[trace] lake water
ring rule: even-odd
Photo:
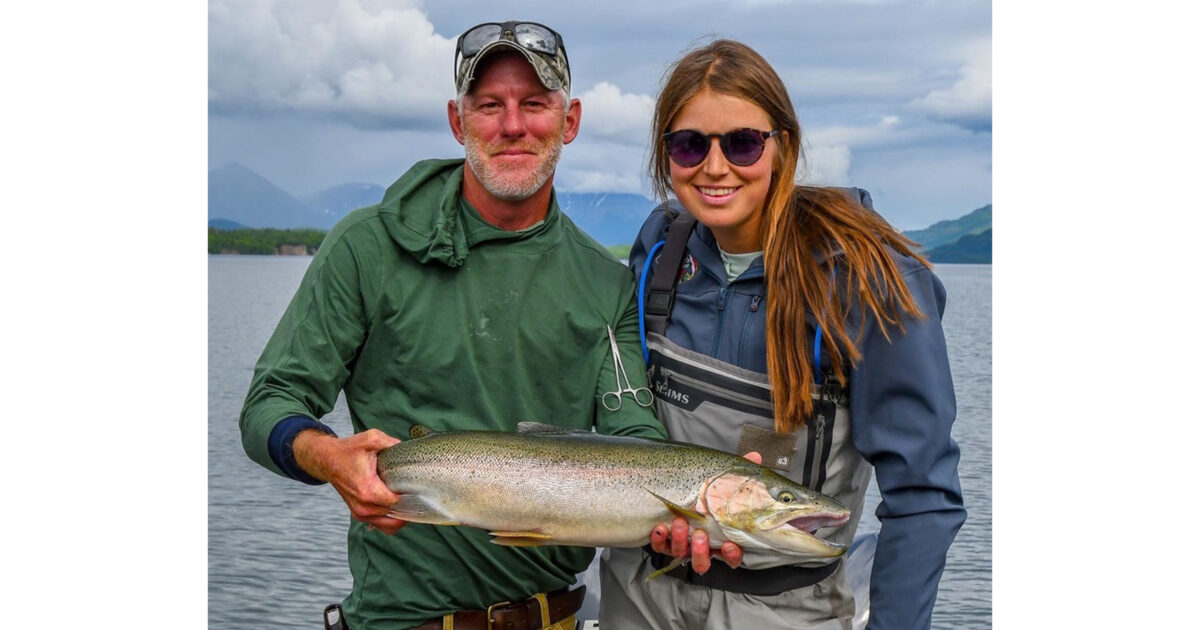
[[[345,558],[345,534],[349,518],[345,505],[330,486],[313,487],[276,476],[249,460],[241,447],[237,419],[258,356],[299,283],[312,257],[211,255],[208,262],[209,318],[208,540],[209,628],[227,630],[321,628],[321,611],[326,604],[342,600],[352,586]],[[953,434],[963,451],[959,469],[969,518],[951,547],[933,618],[934,629],[990,628],[992,624],[991,489],[991,265],[938,265],[936,271],[949,293],[944,320],[958,403],[958,415]],[[348,413],[342,401],[324,421],[344,436],[351,432]],[[859,531],[879,529],[872,510],[879,497],[873,483]]]

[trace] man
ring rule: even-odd
[[[446,106],[451,131],[465,149],[467,159],[420,161],[388,189],[380,204],[352,212],[328,234],[258,363],[239,423],[248,456],[276,473],[312,484],[331,482],[352,513],[347,550],[354,588],[344,603],[345,619],[354,630],[425,628],[486,629],[489,616],[499,628],[572,630],[582,593],[566,589],[594,557],[593,549],[561,546],[527,548],[492,545],[482,529],[406,524],[387,515],[397,498],[376,475],[376,454],[420,424],[434,430],[515,430],[518,421],[535,420],[612,434],[666,437],[652,411],[627,397],[616,412],[603,407],[601,397],[616,381],[606,326],[613,327],[625,366],[641,366],[633,277],[626,267],[577,228],[558,208],[552,184],[559,152],[579,131],[581,104],[569,97],[570,73],[561,35],[540,24],[510,22],[475,26],[459,37],[456,53],[457,98]],[[318,420],[333,407],[340,391],[344,393],[356,434],[342,439]],[[635,368],[627,374],[634,387],[646,386],[644,372]]]

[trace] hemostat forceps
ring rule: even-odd
[[[614,371],[616,383],[615,391],[602,393],[602,404],[608,411],[618,411],[623,406],[623,397],[624,393],[630,393],[637,404],[644,407],[648,407],[653,404],[653,395],[649,387],[632,388],[619,351],[612,327],[607,325],[607,331],[614,363]]]

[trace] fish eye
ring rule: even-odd
[[[796,497],[792,492],[784,490],[777,497],[780,502],[785,503],[790,503],[794,501]]]

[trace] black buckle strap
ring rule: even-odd
[[[653,273],[643,309],[647,330],[664,336],[674,301],[676,286],[688,239],[696,221],[695,217],[685,211],[681,210],[669,227],[666,242],[658,259],[658,264]],[[653,260],[646,263],[652,264]]]
[[[725,591],[761,596],[775,595],[798,588],[814,585],[832,575],[843,561],[839,558],[830,564],[814,568],[789,566],[781,566],[755,570],[742,568],[734,569],[720,561],[714,561],[706,573],[698,574],[687,565],[683,565],[663,574],[692,584]],[[668,555],[650,552],[651,563],[657,570],[667,566],[671,560]]]

